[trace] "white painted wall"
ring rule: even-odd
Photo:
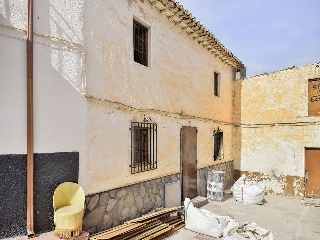
[[[82,64],[84,59],[83,48],[78,44],[82,42],[82,23],[83,1],[72,1],[76,4],[72,8],[64,5],[64,1],[34,1],[34,29],[35,33],[34,40],[34,153],[80,151],[80,160],[85,157],[85,138],[86,104],[85,98],[80,94],[84,91],[85,81]],[[26,95],[26,34],[25,30],[26,24],[26,1],[5,1],[0,8],[1,23],[0,28],[0,57],[1,61],[0,68],[1,76],[0,87],[1,91],[0,98],[0,131],[1,135],[0,142],[0,154],[25,154],[27,150],[26,145],[26,114],[27,110]]]
[[[1,71],[0,81],[0,154],[26,153],[26,110],[27,106],[26,101],[26,67],[25,60],[26,58],[25,41],[19,39],[6,37],[2,35],[0,35],[0,57],[1,61],[0,66],[0,73]],[[1,34],[22,35],[20,34],[12,33],[6,29],[0,28],[0,34]]]

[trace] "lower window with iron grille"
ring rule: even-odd
[[[157,168],[157,123],[139,122],[131,122],[131,166],[130,164],[132,174],[147,171],[152,170]]]
[[[222,159],[224,158],[223,147],[223,132],[221,131],[214,133],[214,160]]]

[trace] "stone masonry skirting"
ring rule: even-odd
[[[119,225],[127,221],[141,216],[149,212],[151,209],[164,207],[164,187],[166,183],[172,182],[181,181],[181,173],[170,175],[135,184],[87,196],[86,197],[86,206],[85,215],[83,223],[83,229],[91,234],[105,230]],[[233,161],[203,168],[198,170],[198,194],[202,196],[206,196],[206,182],[208,170],[214,169],[224,171],[226,172],[225,181],[226,186],[230,186],[233,182]]]

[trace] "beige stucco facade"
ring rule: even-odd
[[[204,167],[214,164],[213,157],[213,130],[219,126],[224,132],[224,161],[233,161],[232,150],[232,122],[233,112],[232,108],[233,100],[232,92],[235,75],[235,68],[225,64],[175,24],[164,14],[160,14],[159,9],[147,1],[98,1],[86,6],[86,16],[95,16],[94,18],[88,17],[85,27],[86,72],[87,80],[86,96],[88,101],[87,128],[87,154],[85,160],[86,171],[79,180],[89,193],[93,193],[180,172],[180,130],[182,126],[192,126],[198,128],[198,168]],[[131,174],[129,165],[131,156],[130,121],[143,121],[144,116],[157,124],[158,128],[158,169],[138,174]],[[149,67],[144,66],[133,61],[133,38],[132,31],[133,19],[137,20],[149,27]],[[214,72],[218,72],[221,76],[220,97],[214,96]],[[96,21],[97,15],[100,20]]]
[[[235,169],[244,172],[250,172],[252,176],[265,182],[268,189],[275,193],[304,196],[305,164],[305,148],[320,148],[320,116],[308,116],[308,104],[309,100],[308,91],[308,80],[316,78],[316,63],[302,67],[294,67],[289,69],[245,79],[235,83],[236,95],[235,113],[236,125],[235,137],[237,138],[234,148],[235,154]]]

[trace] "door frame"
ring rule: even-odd
[[[197,162],[198,148],[197,144],[198,140],[197,138],[198,128],[193,126],[181,126],[180,133],[180,163],[181,181],[181,198],[183,202],[184,200],[184,186],[183,181],[184,183],[184,177],[183,172],[184,174],[183,167],[183,151],[182,153],[183,147],[183,128],[188,128],[186,127],[195,128],[196,132],[196,161],[195,165],[196,171],[196,196],[198,193],[198,173]]]
[[[307,198],[307,191],[306,193],[307,187],[307,161],[306,154],[307,150],[319,150],[320,152],[320,147],[304,147],[304,186],[305,184],[304,191],[304,197]]]

